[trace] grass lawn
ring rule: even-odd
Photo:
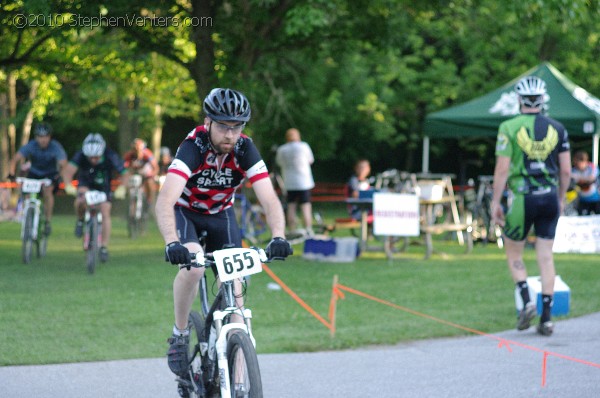
[[[81,242],[73,237],[74,216],[58,215],[55,219],[47,256],[28,265],[21,264],[19,224],[12,222],[0,222],[0,342],[1,348],[0,365],[40,364],[165,356],[167,339],[172,329],[172,280],[177,270],[163,261],[163,242],[153,222],[146,236],[134,240],[127,238],[124,218],[114,217],[109,263],[99,265],[94,276],[87,273]],[[446,258],[436,254],[429,260],[423,260],[424,247],[413,245],[390,262],[380,253],[366,253],[353,263],[321,263],[302,259],[302,245],[295,246],[296,255],[284,262],[268,265],[288,286],[320,315],[327,320],[334,275],[338,276],[340,284],[423,314],[489,333],[513,328],[515,323],[514,288],[506,265],[503,251],[494,246],[476,246],[468,256],[455,241],[438,240],[434,245],[448,254]],[[332,338],[328,329],[282,290],[271,290],[266,286],[273,280],[264,272],[251,278],[246,304],[254,311],[253,325],[259,353],[292,352],[344,349],[368,345],[393,344],[401,341],[468,334],[463,330],[366,299],[347,292],[337,305],[337,332]],[[597,292],[598,255],[556,255],[557,272],[572,290],[570,318],[600,310],[600,296]],[[531,275],[538,275],[533,249],[528,249],[525,258]]]

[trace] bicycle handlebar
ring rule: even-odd
[[[190,253],[192,262],[189,264],[180,264],[179,269],[187,268],[188,270],[191,268],[208,268],[216,265],[212,251],[211,253],[204,253],[204,264],[198,262],[196,256],[197,258],[197,253]],[[274,257],[268,258],[261,262],[265,263],[269,263],[275,260],[280,261],[284,261],[287,259],[284,257]],[[250,249],[254,250],[260,253],[263,249],[255,247],[251,247]]]
[[[43,186],[48,186],[52,184],[52,180],[48,178],[43,178],[39,179],[35,178],[19,177],[15,177],[15,182],[19,183],[23,183],[27,181],[28,180],[33,180],[40,181]]]

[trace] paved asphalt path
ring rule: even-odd
[[[554,335],[548,338],[537,335],[533,327],[525,332],[507,331],[491,336],[478,336],[418,341],[396,345],[344,351],[289,354],[267,354],[259,356],[265,398],[348,397],[420,397],[495,398],[530,397],[593,398],[600,397],[600,312],[588,316],[557,322]],[[151,359],[35,366],[0,367],[0,397],[102,398],[107,397],[177,397],[176,386],[163,358]],[[546,355],[545,387],[543,377],[544,351]],[[503,338],[512,342],[508,347],[500,343]]]

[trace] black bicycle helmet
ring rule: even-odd
[[[216,121],[230,121],[247,122],[250,120],[251,112],[249,101],[242,93],[232,89],[215,88],[205,97],[203,104],[203,109],[208,117]]]
[[[47,136],[52,134],[52,128],[49,124],[45,123],[38,123],[34,128],[34,135],[37,136]]]

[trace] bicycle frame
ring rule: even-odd
[[[49,186],[52,182],[49,178],[41,179],[17,178],[17,182],[22,184],[21,187],[21,191],[24,197],[23,214],[24,216],[29,208],[34,208],[34,222],[32,232],[32,236],[33,240],[36,240],[38,236],[39,219],[40,217],[42,201],[38,196],[44,186]],[[25,231],[25,224],[26,220],[22,216],[21,225],[21,239],[23,239]]]
[[[24,200],[24,204],[22,214],[26,216],[28,209],[32,208],[34,209],[34,213],[32,233],[32,239],[37,240],[39,229],[39,221],[41,210],[41,199],[37,198],[37,194],[33,193],[28,194],[28,198]],[[22,240],[25,236],[26,223],[27,219],[23,216],[21,220],[21,238]]]
[[[30,263],[33,250],[34,243],[37,250],[37,256],[42,257],[46,253],[47,236],[39,233],[39,222],[42,204],[42,200],[38,196],[44,187],[52,185],[52,180],[47,178],[43,179],[17,178],[17,180],[21,185],[21,192],[23,196],[23,208],[21,220],[21,234],[23,263]]]
[[[190,367],[194,361],[195,355],[199,355],[203,363],[202,368],[208,378],[203,387],[214,385],[214,376],[218,374],[220,394],[221,398],[230,398],[232,394],[231,375],[229,371],[228,347],[231,336],[230,332],[239,331],[248,337],[252,347],[252,355],[256,358],[256,341],[252,333],[252,311],[247,308],[241,309],[236,306],[236,297],[234,293],[234,280],[240,277],[235,273],[241,271],[243,276],[262,271],[261,266],[249,271],[255,264],[267,261],[263,250],[254,254],[242,254],[232,254],[233,262],[240,265],[235,271],[232,264],[229,272],[224,272],[219,259],[211,259],[211,255],[207,255],[204,264],[194,263],[190,266],[209,268],[213,265],[217,267],[219,275],[225,275],[213,302],[209,309],[207,303],[206,275],[200,281],[200,297],[204,319],[203,332],[206,337],[206,342],[200,342],[191,359]],[[244,357],[246,369],[259,379],[257,386],[261,392],[260,381],[260,374],[257,361],[254,369],[250,370],[252,365],[247,362],[253,359],[246,357],[246,353],[241,346],[235,347],[244,353]],[[253,249],[234,249],[224,249],[220,252],[233,253],[246,253],[253,252]],[[243,318],[243,323],[228,323],[229,317],[236,314]],[[192,383],[187,385],[197,393],[197,386]],[[194,378],[194,372],[190,368],[190,379]],[[250,265],[244,269],[247,260]],[[215,363],[219,373],[215,372]],[[254,380],[250,384],[252,389]],[[233,352],[237,352],[234,347]]]
[[[143,187],[142,189],[143,180],[142,176],[138,174],[131,175],[129,182],[130,186],[129,191],[130,198],[129,205],[129,217],[133,218],[137,220],[141,219],[143,214]]]
[[[91,190],[85,192],[86,209],[84,218],[85,230],[83,238],[83,248],[86,253],[86,259],[88,271],[89,273],[93,273],[96,265],[98,250],[102,242],[102,214],[99,206],[107,200],[106,192]]]

